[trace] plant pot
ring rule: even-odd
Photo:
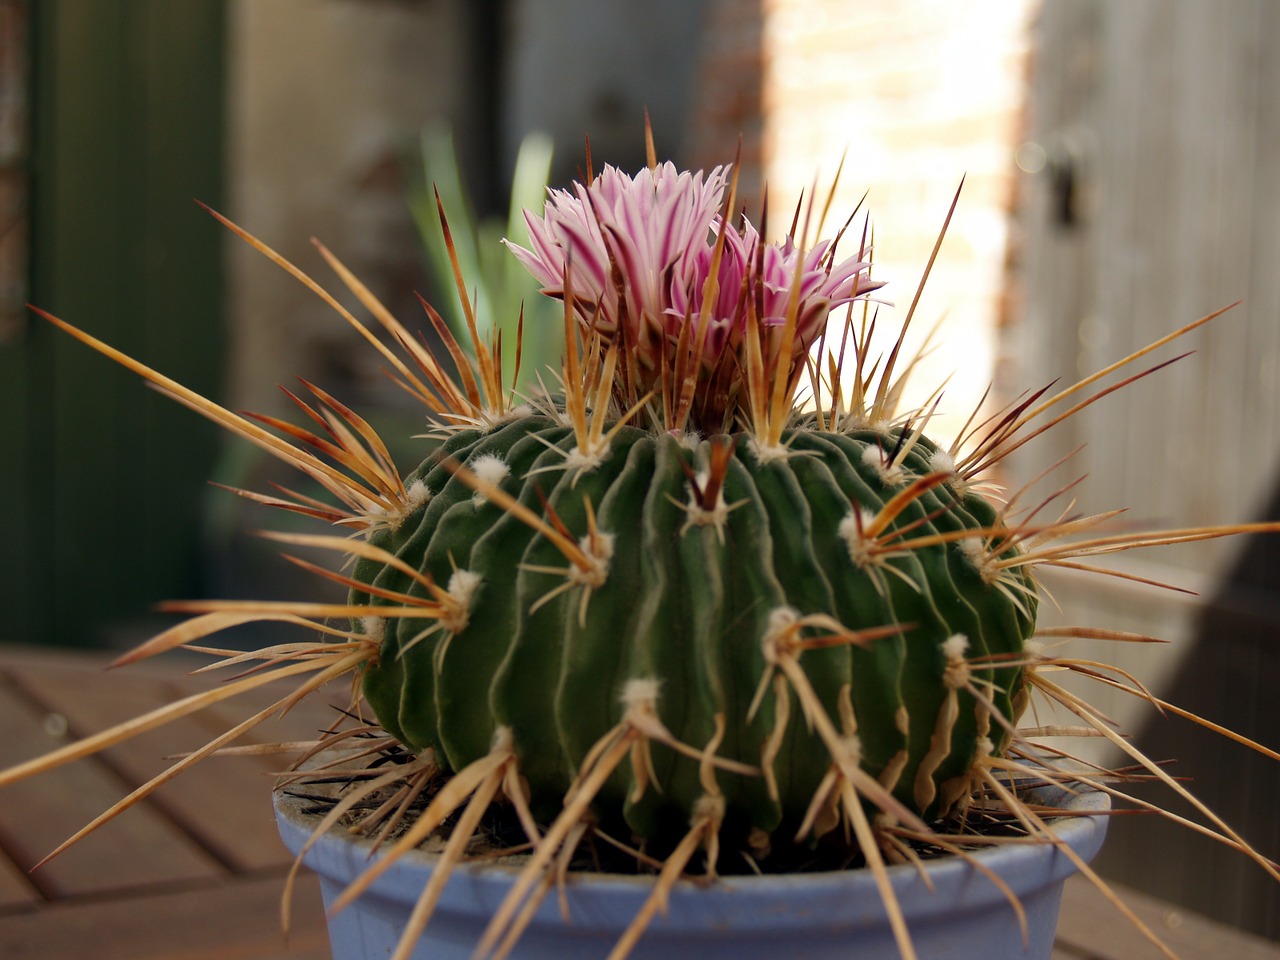
[[[682,882],[673,890],[667,915],[657,914],[632,954],[633,960],[729,957],[739,960],[801,955],[812,960],[856,957],[860,960],[899,960],[899,954],[873,879],[866,869],[809,874],[725,877],[706,887]],[[1026,945],[1010,901],[981,870],[954,856],[928,862],[929,885],[914,866],[891,867],[889,872],[920,960],[1023,958],[1046,960],[1050,957],[1064,880],[1076,870],[1071,860],[1052,844],[1016,844],[987,849],[973,856],[1010,886],[1026,912],[1029,938]],[[563,919],[554,894],[543,903],[511,956],[524,959],[604,958],[651,892],[651,878],[596,874],[572,874],[565,891],[570,910],[568,923]],[[352,905],[330,918],[329,933],[335,960],[368,960],[390,957],[406,920],[433,867],[433,855],[422,853],[403,858]],[[455,868],[413,960],[467,960],[509,887],[519,867],[476,862]],[[326,907],[370,862],[371,843],[335,830],[310,849],[303,861],[319,875]],[[1060,819],[1054,831],[1085,861],[1100,849],[1107,825],[1104,815]],[[302,814],[303,802],[276,795],[277,822],[285,843],[296,853],[308,839],[316,821]],[[1102,793],[1069,794],[1046,787],[1037,799],[1071,811],[1104,813],[1110,805]]]

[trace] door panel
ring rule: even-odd
[[[31,41],[30,300],[202,392],[216,393],[222,364],[220,230],[191,200],[218,204],[221,193],[223,5],[219,0],[79,0],[28,5]],[[214,431],[110,363],[32,316],[0,342],[0,497],[6,505],[0,587],[7,622],[0,640],[44,644],[114,643],[160,597],[191,595],[199,590],[200,511],[218,442]]]

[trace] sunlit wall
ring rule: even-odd
[[[834,211],[851,210],[865,192],[874,227],[876,271],[890,283],[883,296],[895,305],[894,317],[904,317],[957,188],[964,182],[959,204],[912,324],[916,342],[945,317],[937,351],[921,366],[914,395],[921,400],[938,382],[952,376],[940,412],[949,414],[940,431],[972,410],[995,372],[997,325],[1004,319],[1003,291],[1015,173],[1011,158],[1023,117],[1028,50],[1027,20],[1037,4],[1029,0],[999,0],[962,4],[925,0],[856,4],[834,0],[770,0],[765,5],[764,159],[774,208],[785,212],[816,179],[822,189],[845,157]]]
[[[961,180],[964,187],[945,242],[912,323],[914,345],[945,317],[939,349],[920,369],[913,397],[918,403],[941,381],[951,376],[941,411],[950,415],[939,430],[958,429],[991,380],[997,365],[997,329],[1006,316],[1005,269],[1013,242],[1010,223],[1017,179],[1013,159],[1025,115],[1031,20],[1039,4],[1033,0],[955,4],[934,0],[894,0],[873,4],[826,0],[715,0],[707,18],[693,161],[702,165],[732,149],[734,128],[742,133],[747,192],[758,203],[761,183],[768,182],[772,234],[786,229],[801,194],[824,197],[843,158],[844,165],[826,233],[833,232],[864,195],[874,230],[876,273],[890,284],[883,296],[895,306],[894,320],[904,317]]]

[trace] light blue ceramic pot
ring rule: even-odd
[[[667,916],[657,915],[631,956],[633,960],[773,960],[800,956],[810,960],[900,960],[878,892],[867,870],[839,872],[721,879],[707,887],[682,882],[673,892]],[[1025,945],[1016,916],[1004,894],[978,869],[958,858],[938,858],[928,863],[929,885],[913,865],[889,869],[920,960],[1049,960],[1064,882],[1076,869],[1067,855],[1050,843],[993,847],[974,855],[1016,893],[1026,913],[1030,936]],[[544,902],[511,956],[515,960],[561,960],[605,957],[652,890],[649,878],[576,873],[566,887],[571,920],[564,922],[554,894]],[[433,857],[423,854],[404,858],[379,879],[362,898],[329,920],[334,960],[383,960],[390,957],[406,918],[432,870]],[[516,867],[472,863],[455,869],[413,960],[467,960],[515,876]],[[319,875],[326,907],[369,862],[370,844],[334,831],[307,852],[305,863]],[[1105,815],[1059,819],[1056,834],[1086,862],[1098,852],[1107,827]],[[298,801],[276,796],[277,823],[287,846],[297,853],[315,824],[300,816]],[[1102,793],[1075,795],[1042,789],[1038,800],[1075,812],[1106,813],[1110,800]]]

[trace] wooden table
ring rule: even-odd
[[[66,837],[165,765],[162,758],[198,747],[226,727],[228,717],[246,715],[232,703],[194,716],[0,793],[0,958],[8,960],[68,960],[91,955],[96,960],[322,960],[329,956],[318,887],[309,876],[299,886],[294,905],[294,928],[287,942],[279,927],[279,896],[291,859],[276,836],[269,799],[271,760],[211,758],[161,789],[154,796],[31,874],[30,868]],[[177,656],[104,675],[100,655],[0,647],[0,768],[217,681],[184,675],[192,662]],[[1161,956],[1087,882],[1069,882],[1053,960],[1144,960]],[[1125,890],[1127,902],[1186,960],[1280,960],[1280,946]],[[344,691],[336,689],[330,697],[317,697],[257,734],[260,741],[307,739],[328,722]],[[263,692],[254,702],[265,705],[272,694]]]

